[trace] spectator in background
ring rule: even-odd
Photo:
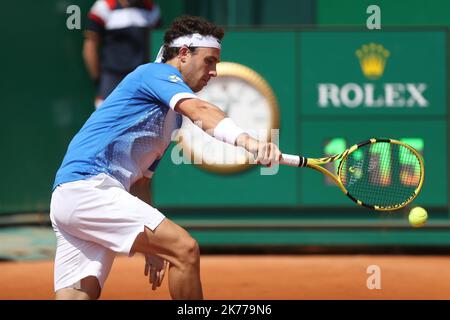
[[[89,74],[96,85],[97,93],[94,106],[98,108],[103,101],[129,72],[133,71],[137,66],[149,62],[150,54],[150,30],[161,25],[160,7],[151,0],[97,0],[89,12],[83,50],[83,57]]]

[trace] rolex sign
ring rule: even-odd
[[[413,32],[396,32],[385,31],[376,33],[368,32],[306,32],[301,34],[300,49],[300,96],[302,115],[345,115],[370,114],[397,115],[444,115],[446,111],[446,46],[445,33],[441,31]]]

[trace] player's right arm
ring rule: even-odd
[[[242,147],[254,155],[258,162],[265,165],[276,162],[281,158],[281,152],[275,144],[258,140],[253,138],[240,128],[218,107],[206,101],[199,99],[181,78],[181,74],[173,70],[173,66],[168,66],[164,64],[155,63],[146,65],[143,70],[147,70],[148,75],[142,79],[141,85],[141,89],[150,99],[159,101],[162,104],[185,116],[207,133],[219,140],[233,145]]]
[[[183,99],[178,102],[175,107],[175,111],[184,115],[206,132],[215,137],[227,138],[226,142],[245,148],[246,150],[255,155],[257,162],[266,165],[279,161],[281,157],[281,152],[275,144],[270,142],[260,141],[243,132],[240,133],[239,128],[232,122],[220,108],[204,100],[193,98],[188,99]],[[224,123],[228,121],[230,123]],[[227,135],[229,137],[223,137]]]

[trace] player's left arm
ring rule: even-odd
[[[154,290],[161,285],[165,275],[165,271],[168,264],[168,262],[156,255],[146,254],[145,256],[145,260],[144,275],[149,277],[149,280],[152,285],[152,289]],[[152,205],[151,190],[151,183],[152,179],[147,177],[143,177],[134,183],[130,188],[130,193],[150,205]]]
[[[150,205],[152,205],[151,190],[151,178],[145,177],[144,177],[134,183],[130,188],[130,193]]]

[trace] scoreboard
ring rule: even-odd
[[[416,202],[427,206],[446,207],[448,200],[447,120],[447,55],[446,33],[442,31],[409,31],[355,32],[346,31],[320,32],[303,32],[300,36],[300,111],[298,115],[298,123],[300,142],[299,147],[302,152],[314,155],[330,155],[341,152],[353,144],[374,137],[388,137],[408,143],[423,155],[425,162],[425,182],[421,193]],[[303,172],[299,178],[301,182],[301,203],[310,206],[319,205],[344,206],[348,204],[323,177],[317,177],[314,172]]]

